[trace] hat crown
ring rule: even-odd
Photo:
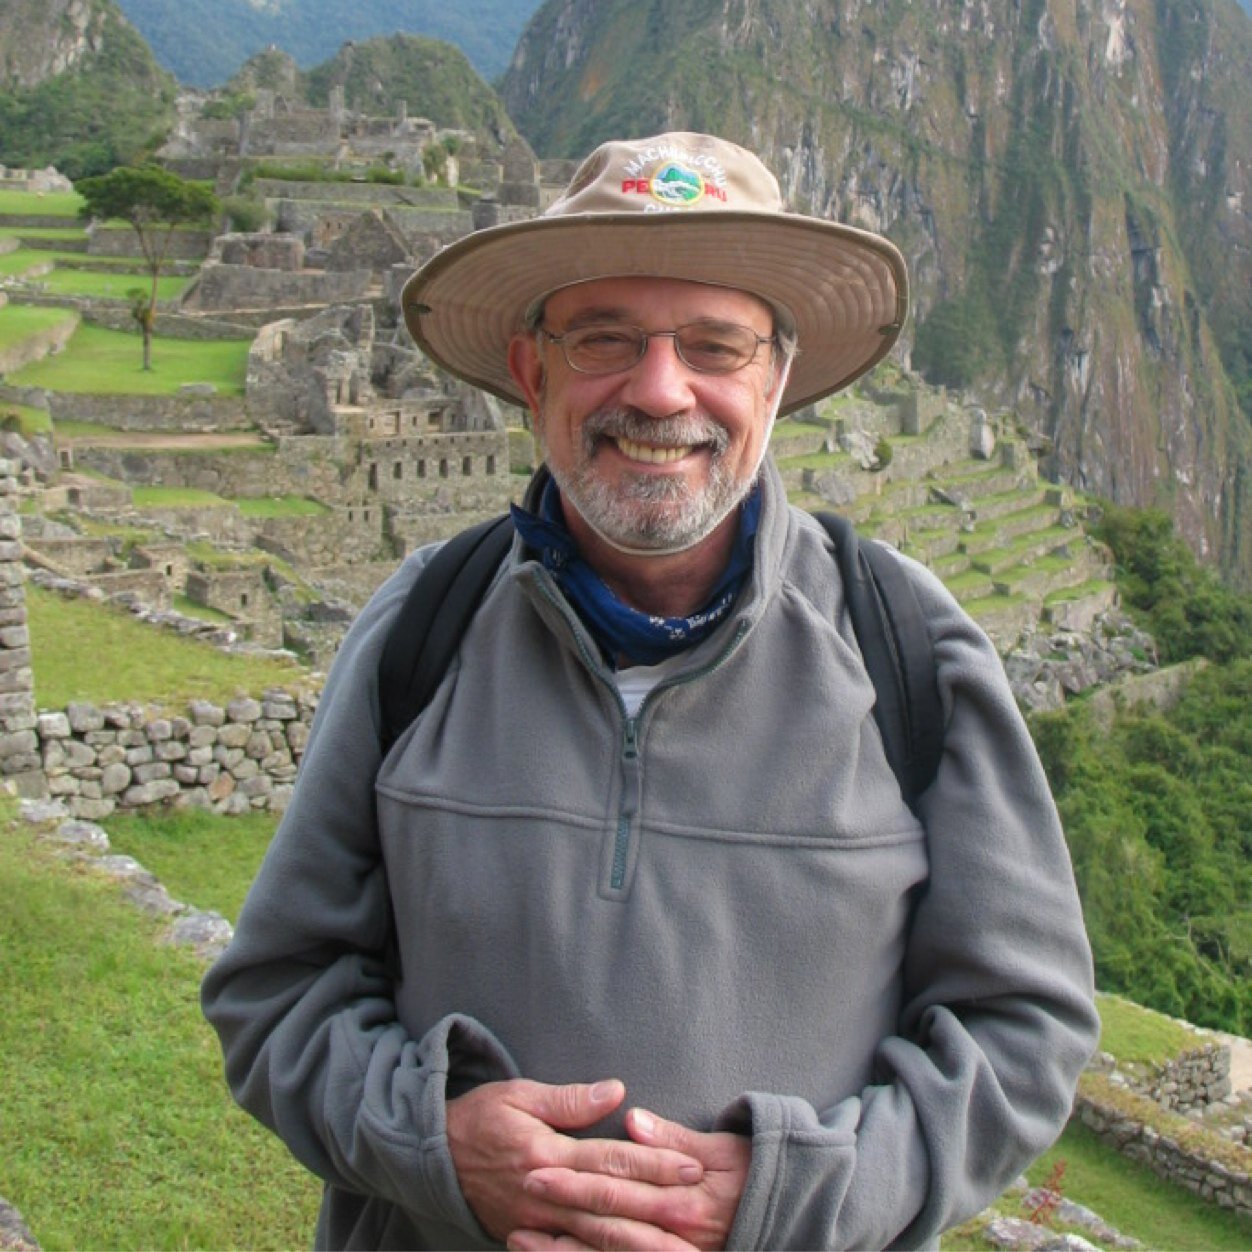
[[[566,190],[542,216],[558,217],[582,214],[639,214],[732,211],[779,214],[783,211],[778,181],[755,155],[733,143],[711,136],[685,132],[673,132],[649,138],[604,143],[582,162]]]

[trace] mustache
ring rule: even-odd
[[[633,442],[672,447],[695,445],[709,446],[715,456],[725,452],[729,448],[730,436],[722,426],[708,418],[696,415],[653,418],[629,407],[615,407],[594,412],[585,419],[581,433],[584,450],[588,457],[593,455],[599,442],[606,438],[624,438]]]

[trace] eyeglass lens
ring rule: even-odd
[[[569,365],[576,371],[592,374],[616,372],[630,368],[644,357],[650,337],[672,337],[681,360],[693,370],[706,373],[729,373],[744,367],[753,359],[763,338],[747,327],[723,323],[693,323],[670,331],[647,332],[641,328],[623,324],[598,325],[581,328],[550,338],[561,345]]]

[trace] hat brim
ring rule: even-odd
[[[792,412],[848,385],[880,361],[898,339],[907,311],[907,273],[901,253],[887,239],[855,228],[800,215],[723,211],[715,213],[614,214],[596,213],[540,218],[474,232],[440,252],[412,276],[401,293],[404,316],[413,339],[432,360],[453,374],[515,405],[526,404],[507,367],[507,346],[536,300],[571,284],[610,277],[647,276],[688,280],[745,290],[791,313],[799,346],[779,411]]]

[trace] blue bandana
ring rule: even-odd
[[[526,546],[532,549],[554,577],[610,662],[623,655],[636,664],[654,665],[692,646],[708,636],[728,614],[753,564],[753,539],[758,527],[760,508],[759,486],[740,506],[740,523],[729,561],[704,608],[689,617],[662,617],[638,611],[620,600],[582,556],[565,523],[559,491],[551,478],[544,488],[537,515],[515,505],[511,507],[513,521]]]

